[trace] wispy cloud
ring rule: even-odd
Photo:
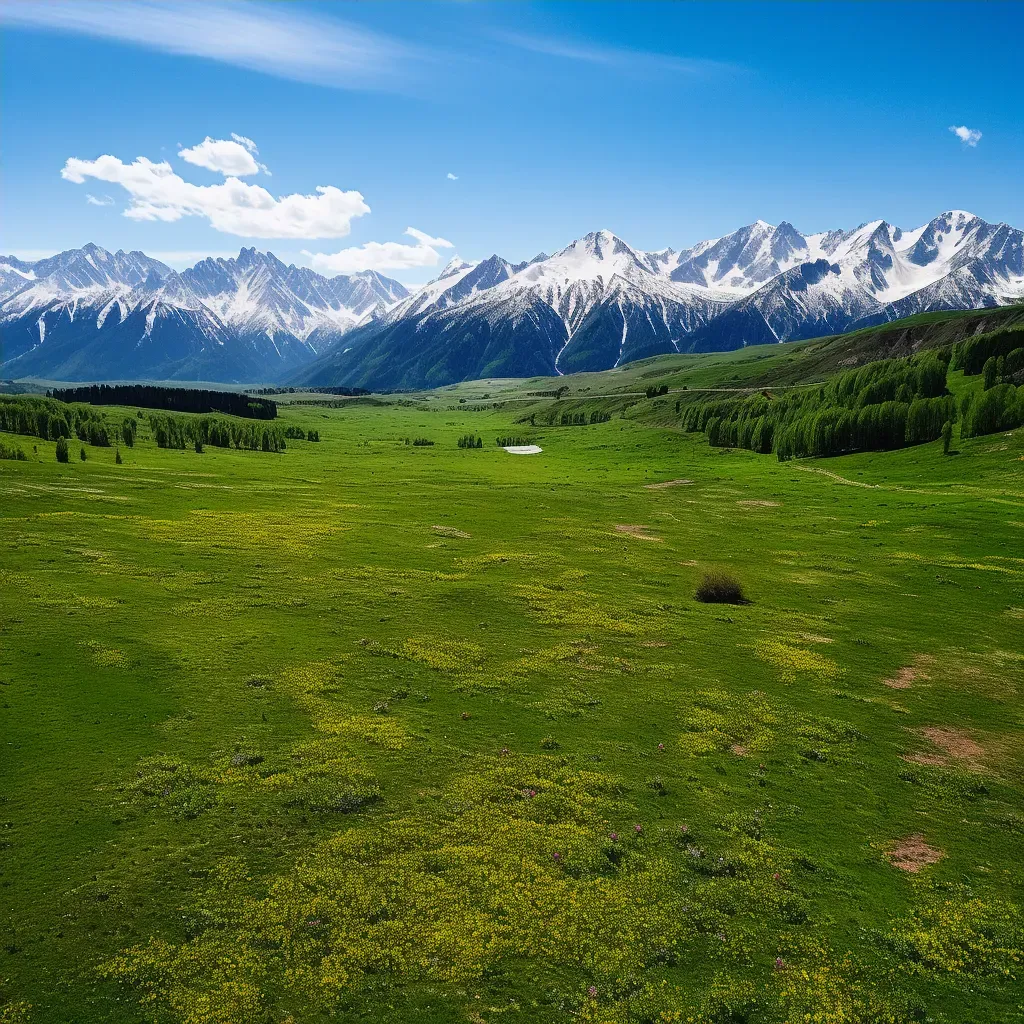
[[[976,148],[982,137],[982,132],[976,129],[972,129],[963,125],[961,126],[949,126],[949,131],[956,135],[964,145],[971,148]]]
[[[112,197],[106,196],[98,197],[89,193],[86,193],[86,199],[88,204],[102,207],[114,205],[115,201]]]
[[[594,64],[629,72],[674,72],[695,76],[737,72],[741,69],[736,65],[707,59],[683,57],[662,53],[618,47],[609,47],[587,42],[518,33],[500,32],[496,37],[509,45],[531,52],[563,59]]]
[[[441,257],[438,248],[454,248],[453,243],[443,238],[436,238],[409,226],[404,233],[417,241],[415,245],[396,242],[368,242],[361,246],[348,248],[332,254],[304,252],[316,270],[334,274],[347,274],[367,270],[400,270],[436,266]]]
[[[310,239],[343,237],[350,233],[352,220],[371,212],[360,191],[344,191],[334,186],[317,186],[315,195],[291,194],[277,198],[260,186],[243,182],[235,173],[253,173],[257,166],[248,147],[238,142],[208,139],[178,154],[187,161],[228,175],[223,183],[201,186],[184,180],[167,161],[154,162],[141,155],[129,164],[108,153],[92,160],[69,157],[61,171],[63,179],[79,185],[90,179],[121,185],[131,199],[123,215],[133,220],[173,222],[189,216],[204,217],[216,231],[245,237]],[[238,162],[245,166],[231,171]]]
[[[171,53],[201,57],[284,78],[344,88],[393,90],[400,88],[409,77],[414,62],[425,54],[398,40],[332,17],[302,11],[292,5],[192,0],[51,0],[3,0],[0,4],[0,22],[15,26],[100,37]]]
[[[458,176],[451,172],[447,172],[447,179],[453,181],[458,180]]]

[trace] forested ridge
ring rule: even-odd
[[[48,392],[49,396],[62,402],[98,405],[121,405],[157,409],[174,412],[205,413],[218,412],[253,419],[273,419],[277,417],[277,404],[271,400],[237,392],[168,387],[151,385],[112,385],[100,384],[72,388],[54,389]]]
[[[835,455],[861,450],[887,450],[925,443],[946,436],[958,419],[962,438],[1014,428],[1024,424],[1024,330],[1010,328],[972,337],[949,348],[926,351],[910,358],[881,360],[835,375],[820,387],[776,395],[767,389],[751,396],[679,405],[683,430],[706,433],[711,446],[743,448],[766,454],[774,451],[780,459]],[[967,394],[959,404],[946,388],[949,371],[962,370],[966,376],[984,375],[982,392]]]

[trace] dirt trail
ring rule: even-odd
[[[954,495],[955,491],[914,488],[895,485],[867,483],[862,481],[856,481],[842,476],[832,471],[816,467],[793,465],[792,468],[806,472],[816,473],[827,477],[842,485],[851,486],[867,489],[877,489],[905,493],[929,495]]]
[[[682,478],[678,479],[644,485],[645,489],[650,489],[654,490],[665,489],[678,486],[689,485],[694,482],[689,479]]]
[[[647,531],[647,527],[641,525],[629,524],[615,524],[615,530],[639,540],[658,542],[662,542],[663,538],[650,535]]]

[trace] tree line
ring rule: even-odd
[[[683,430],[706,433],[711,446],[739,447],[766,454],[774,451],[780,459],[833,455],[862,450],[887,450],[930,442],[947,436],[946,428],[959,416],[955,400],[947,391],[946,382],[951,353],[947,350],[926,352],[910,358],[881,360],[838,374],[821,387],[795,391],[774,399],[768,393],[692,404],[681,409]],[[960,412],[970,411],[971,421],[963,436],[992,422],[1009,423],[1016,415],[1016,397],[1007,393],[1008,384],[983,394],[994,395],[977,408],[969,403]]]
[[[356,397],[372,394],[369,390],[357,387],[341,386],[327,386],[305,387],[284,386],[280,387],[270,387],[250,389],[254,394],[261,395],[294,394],[299,393],[329,394],[347,397]]]
[[[298,426],[290,426],[284,430],[284,438],[291,439],[305,440],[313,442],[320,442],[319,429],[313,428],[306,430]]]
[[[159,448],[182,449],[192,446],[200,452],[203,445],[209,444],[215,447],[243,449],[268,452],[280,452],[286,448],[285,430],[279,425],[262,425],[258,423],[233,421],[220,417],[207,415],[188,417],[171,414],[150,413],[148,418],[152,435]]]
[[[100,412],[86,405],[70,405],[48,398],[32,395],[0,396],[0,430],[37,437],[49,441],[76,437],[81,441],[95,446],[108,447],[121,437],[129,447],[134,443],[136,420],[127,417],[121,427],[111,426]]]
[[[982,373],[986,362],[991,358],[1007,357],[1012,351],[1024,348],[1024,327],[1011,327],[977,335],[954,345],[952,351],[951,370],[962,370],[966,375],[971,376]]]
[[[72,388],[54,389],[48,392],[48,396],[61,402],[97,405],[124,405],[175,412],[204,413],[218,412],[245,418],[267,420],[277,418],[277,404],[269,399],[254,397],[244,393],[146,385],[112,385],[100,384]]]

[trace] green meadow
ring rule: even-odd
[[[53,442],[6,434],[29,458],[0,462],[0,1021],[221,1024],[389,1021],[423,1024],[972,1022],[1023,1021],[1024,643],[1024,430],[956,441],[949,457],[939,441],[903,450],[789,461],[709,444],[671,424],[674,395],[605,400],[612,419],[586,426],[541,426],[555,398],[538,392],[569,385],[563,404],[666,380],[674,387],[736,386],[800,351],[781,345],[777,353],[648,361],[626,370],[554,381],[472,383],[427,394],[351,400],[284,395],[277,424],[319,429],[320,443],[292,440],[284,452],[158,449],[136,409],[103,410],[114,422],[133,413],[141,425],[134,448],[91,448],[59,465]],[[742,584],[748,604],[700,604],[693,592],[709,571],[726,571]],[[494,443],[510,435],[543,447],[541,455],[511,456]],[[467,432],[483,437],[482,449],[458,448]]]

